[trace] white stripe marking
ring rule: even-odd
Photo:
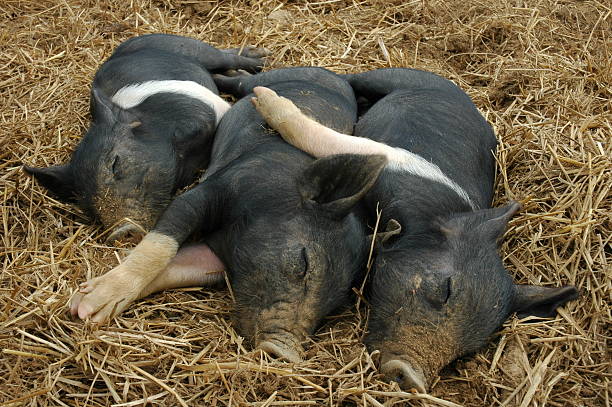
[[[386,167],[393,171],[405,171],[410,173],[445,185],[455,192],[468,203],[474,211],[479,208],[471,199],[463,188],[443,173],[443,171],[435,164],[428,161],[422,157],[407,150],[400,148],[391,148],[394,150],[387,153],[389,161]]]
[[[174,93],[183,95],[194,98],[203,102],[209,106],[214,110],[216,118],[216,124],[218,124],[222,117],[230,109],[230,104],[205,87],[193,81],[167,80],[163,80],[157,81],[153,80],[149,81],[128,85],[118,90],[112,98],[112,102],[124,109],[129,109],[138,105],[149,97],[158,93]]]

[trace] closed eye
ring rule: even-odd
[[[301,255],[303,268],[301,272],[300,271],[300,276],[304,277],[309,268],[309,263],[307,251],[305,247],[303,247],[301,251]]]
[[[116,178],[120,178],[121,174],[120,173],[119,156],[117,154],[114,158],[111,168],[113,175]]]
[[[450,276],[446,281],[446,294],[444,302],[446,304],[449,300],[451,296],[451,289],[452,281]]]

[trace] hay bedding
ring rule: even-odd
[[[109,406],[166,405],[349,406],[353,405],[480,406],[610,406],[611,199],[610,52],[610,8],[598,1],[371,1],[296,1],[204,2],[187,0],[131,1],[108,0],[99,2],[3,0],[0,4],[0,119],[2,222],[0,305],[0,405],[15,406]],[[111,269],[124,249],[103,246],[98,238],[104,231],[89,225],[79,212],[50,198],[20,170],[21,163],[45,165],[64,163],[88,124],[88,85],[96,69],[118,43],[133,35],[152,32],[168,32],[193,36],[218,46],[261,45],[273,50],[269,66],[320,65],[344,73],[394,65],[429,69],[452,79],[466,90],[494,126],[501,142],[496,200],[520,199],[525,207],[512,222],[502,249],[506,264],[518,282],[547,285],[577,284],[583,296],[562,309],[558,318],[527,323],[512,318],[486,349],[445,369],[429,395],[409,394],[379,380],[373,359],[360,343],[367,314],[365,307],[330,318],[311,339],[304,364],[293,365],[273,360],[246,347],[230,325],[231,296],[227,288],[173,290],[140,301],[108,326],[99,329],[68,318],[65,305],[78,282]]]

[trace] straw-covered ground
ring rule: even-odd
[[[0,368],[0,406],[137,406],[142,404],[172,406],[258,405],[386,406],[407,404],[419,406],[610,406],[610,370],[612,182],[610,105],[611,87],[611,9],[602,2],[560,0],[364,1],[356,0],[288,1],[102,0],[1,0],[0,5],[0,164],[1,193]],[[400,392],[398,387],[381,381],[374,359],[360,342],[368,309],[354,307],[328,320],[311,339],[304,363],[286,364],[250,350],[230,326],[231,296],[225,287],[169,291],[140,301],[110,324],[99,329],[68,317],[65,304],[80,281],[113,268],[124,249],[102,245],[101,228],[92,225],[74,208],[57,202],[21,171],[22,162],[41,166],[64,163],[88,125],[89,83],[98,66],[122,40],[149,31],[189,35],[222,47],[258,45],[272,50],[268,66],[319,65],[344,73],[397,65],[427,69],[451,78],[470,94],[496,130],[500,142],[496,204],[514,198],[524,203],[520,214],[513,219],[501,249],[505,263],[517,282],[556,286],[575,283],[582,297],[564,307],[555,319],[526,322],[512,318],[481,353],[458,361],[444,370],[428,395]]]

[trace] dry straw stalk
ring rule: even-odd
[[[0,172],[2,273],[0,283],[0,405],[5,406],[226,406],[394,406],[609,406],[612,200],[610,98],[611,94],[610,9],[604,2],[552,0],[375,1],[371,0],[281,1],[101,0],[3,0],[0,4]],[[100,244],[101,229],[90,225],[76,209],[56,202],[21,171],[22,162],[41,166],[65,162],[87,126],[89,83],[98,66],[121,40],[148,32],[167,32],[193,36],[223,48],[257,44],[273,51],[269,66],[319,65],[344,73],[390,66],[406,66],[431,70],[454,80],[469,93],[496,130],[499,140],[496,204],[512,198],[522,201],[525,207],[512,222],[502,247],[505,263],[517,282],[547,285],[576,284],[582,297],[564,308],[556,319],[530,322],[511,319],[488,347],[472,357],[459,360],[444,371],[428,396],[405,393],[381,380],[371,357],[360,342],[364,329],[365,305],[329,319],[307,345],[306,362],[295,365],[275,361],[244,346],[228,320],[232,300],[226,288],[169,291],[140,301],[108,326],[98,329],[68,317],[65,306],[78,282],[111,269],[124,250]]]

